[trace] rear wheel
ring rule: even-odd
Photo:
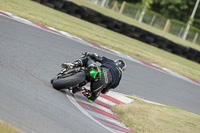
[[[57,90],[58,90],[71,87],[81,83],[85,81],[86,77],[85,72],[77,72],[79,73],[75,73],[75,74],[68,77],[62,78],[58,78],[53,80],[52,83],[53,87]]]

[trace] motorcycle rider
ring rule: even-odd
[[[97,69],[95,73],[95,77],[94,75],[87,74],[87,70],[86,69],[86,74],[88,78],[87,80],[92,83],[90,85],[90,90],[88,90],[84,88],[82,90],[82,94],[88,98],[88,99],[93,101],[97,99],[97,98],[100,94],[101,93],[105,94],[107,92],[111,89],[113,89],[117,87],[118,86],[121,79],[123,73],[126,68],[126,63],[122,60],[118,59],[114,61],[103,56],[104,57],[102,57],[95,53],[89,52],[85,52],[82,57],[82,58],[78,60],[73,63],[63,63],[61,67],[66,68],[70,66],[70,65],[74,67],[80,67],[85,66],[86,68],[90,68],[90,64],[92,64],[92,59],[93,61],[101,63],[100,67],[97,67]],[[78,91],[80,91],[80,88],[78,88],[74,90],[74,94],[75,93]]]

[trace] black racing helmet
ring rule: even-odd
[[[118,59],[114,61],[116,63],[116,67],[117,66],[124,72],[126,68],[126,64],[123,60],[119,59]]]

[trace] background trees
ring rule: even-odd
[[[144,5],[147,1],[149,4],[149,10],[151,10],[163,15],[165,17],[171,19],[176,19],[181,21],[187,23],[189,19],[196,2],[196,0],[126,0],[127,2],[140,5]],[[197,11],[194,18],[194,22],[193,24],[195,27],[200,28],[200,7],[198,7]],[[122,0],[121,0],[119,1],[124,1]]]

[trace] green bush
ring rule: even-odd
[[[193,24],[193,26],[199,29],[200,29],[200,19],[195,18]]]

